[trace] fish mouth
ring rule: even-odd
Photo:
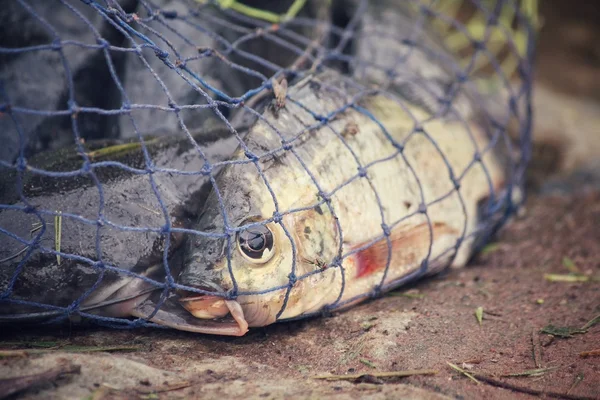
[[[236,336],[244,336],[248,331],[248,323],[244,316],[244,312],[240,304],[235,300],[230,300],[220,296],[186,291],[181,291],[164,301],[157,312],[156,307],[160,304],[159,295],[148,299],[133,309],[132,315],[142,318],[161,325],[184,331],[217,335]],[[199,288],[204,290],[207,288]]]

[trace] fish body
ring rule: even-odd
[[[198,221],[192,226],[200,233],[187,239],[184,264],[177,281],[196,290],[180,293],[180,303],[198,319],[226,321],[218,333],[243,335],[248,328],[349,306],[423,276],[437,272],[450,265],[460,267],[472,256],[474,250],[498,225],[498,219],[482,210],[501,209],[510,201],[505,187],[510,172],[491,125],[486,100],[481,98],[441,40],[428,29],[427,15],[395,2],[347,1],[341,2],[362,16],[349,45],[354,58],[346,65],[350,78],[330,69],[312,74],[289,85],[286,102],[274,111],[267,111],[249,132],[234,158],[238,162],[223,169]],[[156,313],[154,320],[159,323],[162,316]]]
[[[184,266],[178,279],[179,284],[197,288],[201,292],[183,296],[182,304],[200,319],[223,318],[237,306],[238,334],[243,334],[248,326],[264,326],[279,320],[308,315],[324,309],[348,306],[422,275],[435,272],[449,265],[463,266],[471,255],[479,224],[479,210],[482,202],[500,191],[506,178],[504,169],[490,147],[486,129],[451,114],[434,118],[423,108],[392,94],[367,89],[334,71],[326,71],[302,80],[289,88],[286,108],[267,112],[246,135],[245,144],[233,157],[237,162],[223,169],[194,229],[203,233],[188,239]],[[230,302],[226,308],[223,297]]]

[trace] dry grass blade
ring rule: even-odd
[[[540,332],[559,337],[564,338],[571,338],[575,334],[582,334],[587,333],[587,329],[578,328],[574,327],[558,327],[551,325],[547,325],[546,327],[542,328]]]
[[[55,250],[58,252],[62,251],[61,250],[62,226],[62,215],[61,211],[57,211],[57,215],[55,215],[55,223],[54,221],[55,229]],[[60,267],[61,262],[61,258],[60,254],[56,254],[57,263]]]
[[[532,377],[544,375],[547,371],[548,372],[558,369],[560,367],[551,367],[549,368],[543,368],[528,370],[521,372],[502,375],[500,376],[505,377]]]
[[[569,270],[569,272],[574,274],[578,274],[581,272],[580,271],[572,259],[568,257],[564,257],[562,261],[564,267]]]
[[[473,375],[461,368],[449,362],[446,363],[453,369],[463,374],[473,381],[477,384],[481,384],[480,383]]]
[[[600,314],[598,315],[586,323],[581,329],[582,330],[586,330],[599,323],[600,323]]]
[[[360,362],[365,365],[369,367],[374,369],[376,368],[375,364],[374,364],[370,361],[366,359],[359,359]]]
[[[586,282],[590,281],[590,277],[584,275],[566,274],[544,274],[544,279],[545,279],[551,282],[564,282],[571,283],[582,282]]]
[[[478,322],[480,326],[482,325],[483,313],[483,307],[478,307],[475,311],[475,315]]]
[[[569,393],[576,388],[583,380],[584,379],[584,375],[583,373],[579,373],[575,378],[572,385],[571,386],[567,392],[567,394],[571,394]]]

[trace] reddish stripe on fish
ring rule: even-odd
[[[399,226],[395,228],[390,232],[391,257],[391,262],[390,266],[400,264],[412,264],[426,256],[431,241],[429,228],[427,222],[413,227]],[[356,278],[365,277],[384,269],[387,263],[388,255],[388,242],[384,237],[367,248],[356,253],[354,257],[356,265]],[[443,223],[433,223],[432,228],[434,240],[445,234],[449,234],[458,236],[458,232]],[[360,248],[367,243],[363,243],[355,248]]]

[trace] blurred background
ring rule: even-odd
[[[542,25],[537,50],[534,99],[535,122],[534,137],[534,156],[529,175],[533,184],[540,185],[543,179],[559,174],[566,175],[571,174],[572,183],[593,184],[594,179],[598,188],[598,176],[600,172],[600,3],[596,2],[559,0],[546,0],[540,2],[541,20]],[[547,184],[546,189],[556,189],[558,186]]]

